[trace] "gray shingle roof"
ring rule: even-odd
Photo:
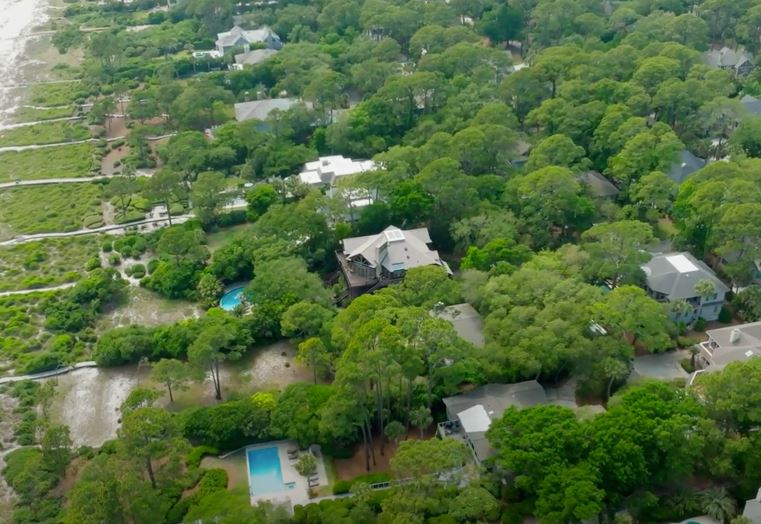
[[[723,68],[736,68],[747,62],[751,61],[750,57],[745,52],[740,49],[736,51],[725,46],[720,49],[711,50],[705,53],[704,56],[705,61],[709,66]]]
[[[689,151],[687,150],[681,150],[677,159],[668,172],[668,176],[678,185],[682,183],[691,175],[706,165],[706,161],[699,158]]]
[[[288,98],[276,98],[274,99],[269,99],[238,103],[234,105],[235,117],[238,122],[254,119],[263,121],[267,119],[271,112],[275,110],[285,111],[289,109],[300,101]]]
[[[242,43],[248,43],[267,42],[269,38],[279,41],[279,36],[266,26],[253,30],[243,30],[240,26],[235,26],[229,31],[217,34],[217,38],[216,45],[226,47],[230,47]]]
[[[488,384],[459,395],[442,399],[449,414],[457,414],[475,406],[482,405],[488,415],[492,421],[500,417],[509,407],[524,408],[547,403],[547,398],[544,388],[535,380],[511,384]],[[493,450],[485,436],[485,432],[480,431],[467,434],[473,444],[475,452],[480,461],[491,456]]]
[[[278,50],[272,49],[257,49],[245,53],[235,54],[235,60],[236,64],[243,65],[255,65],[264,61],[276,54],[277,54]]]
[[[600,198],[613,198],[617,196],[620,191],[613,183],[600,173],[596,171],[586,171],[578,175],[579,181],[588,186],[594,195]]]
[[[431,241],[427,228],[421,228],[403,231],[394,226],[389,226],[382,232],[376,235],[348,238],[343,240],[344,253],[349,260],[361,256],[374,268],[378,269],[382,266],[390,272],[431,265],[439,265],[449,271],[449,267],[440,257],[437,251],[429,249],[428,245]]]
[[[761,356],[761,322],[755,322],[746,324],[730,326],[705,332],[719,347],[711,350],[711,364],[714,369],[719,370],[731,362],[746,360],[756,357]],[[734,332],[736,341],[732,342]]]
[[[749,113],[756,116],[761,116],[761,100],[749,95],[745,95],[740,100],[742,104]]]
[[[698,296],[694,289],[695,284],[702,280],[708,280],[713,283],[717,291],[726,293],[729,289],[722,281],[718,279],[713,271],[706,265],[687,252],[681,253],[669,253],[654,256],[650,261],[641,267],[645,273],[648,287],[652,290],[667,296],[669,300],[688,299]]]
[[[747,500],[743,512],[743,516],[749,519],[755,524],[761,524],[761,489],[759,489],[758,493],[755,499]]]
[[[454,327],[460,337],[478,347],[484,347],[485,341],[483,331],[483,323],[480,315],[469,303],[465,303],[446,307],[436,315],[450,322]]]

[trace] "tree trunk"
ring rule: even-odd
[[[379,430],[380,446],[380,453],[383,457],[385,453],[384,424],[384,420],[383,411],[384,407],[383,400],[383,395],[381,382],[380,378],[376,383],[376,397],[378,413]]]
[[[366,418],[365,423],[367,427],[367,433],[370,446],[371,453],[372,455],[373,465],[377,465],[372,434],[372,429],[371,427],[368,418],[367,420]]]
[[[215,391],[215,398],[218,400],[222,400],[221,389],[219,375],[219,363],[216,361],[214,361],[211,366],[212,378]]]
[[[156,484],[154,472],[152,466],[151,459],[147,457],[146,462],[146,466],[147,470],[151,483],[151,484],[154,489],[156,488]]]
[[[613,376],[612,376],[609,381],[608,385],[607,390],[606,400],[610,398],[615,377]]]
[[[409,379],[408,382],[407,394],[406,413],[406,420],[405,427],[409,432],[410,422],[410,417],[411,407],[413,392],[413,379]]]
[[[313,375],[314,383],[316,386],[317,382],[317,370],[315,365],[313,365]]]
[[[169,226],[172,226],[172,221],[170,208],[170,204],[168,199],[167,198],[164,202],[167,212]]]
[[[365,452],[366,471],[370,471],[370,451],[367,434],[366,429],[364,424],[361,424],[360,427],[362,433]]]
[[[172,389],[171,384],[172,383],[167,383],[168,390],[170,399],[170,403],[172,403],[174,402]]]

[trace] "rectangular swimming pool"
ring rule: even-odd
[[[286,486],[283,482],[281,467],[278,450],[276,446],[263,448],[248,449],[247,453],[250,481],[250,492],[252,496],[282,491],[290,488],[293,486]]]

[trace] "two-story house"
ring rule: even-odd
[[[347,238],[342,241],[343,250],[336,253],[342,274],[346,282],[348,291],[346,298],[353,299],[360,295],[402,280],[409,269],[422,266],[437,265],[451,273],[449,266],[440,257],[438,252],[427,247],[431,242],[427,227],[410,230],[402,230],[394,226],[389,226],[379,234],[360,237]]]
[[[283,45],[278,35],[268,27],[264,26],[254,30],[245,30],[236,25],[230,31],[218,33],[215,44],[218,52],[223,55],[227,52],[236,49],[243,49],[247,54],[251,49],[251,45],[259,45],[263,48],[277,50],[281,49]]]
[[[650,261],[641,267],[645,274],[648,294],[658,301],[673,303],[677,301],[683,301],[690,306],[689,310],[680,312],[675,307],[671,314],[673,321],[691,324],[700,318],[710,321],[717,320],[729,289],[715,274],[709,267],[687,252],[655,255]],[[708,287],[707,282],[713,285]]]
[[[706,332],[708,339],[700,344],[700,352],[697,361],[699,367],[708,371],[719,371],[731,362],[742,361],[761,356],[761,322],[748,323],[710,330]]]

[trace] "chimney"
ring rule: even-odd
[[[730,339],[730,343],[734,344],[738,342],[739,341],[741,336],[741,332],[739,329],[735,328],[731,331],[729,341]]]

